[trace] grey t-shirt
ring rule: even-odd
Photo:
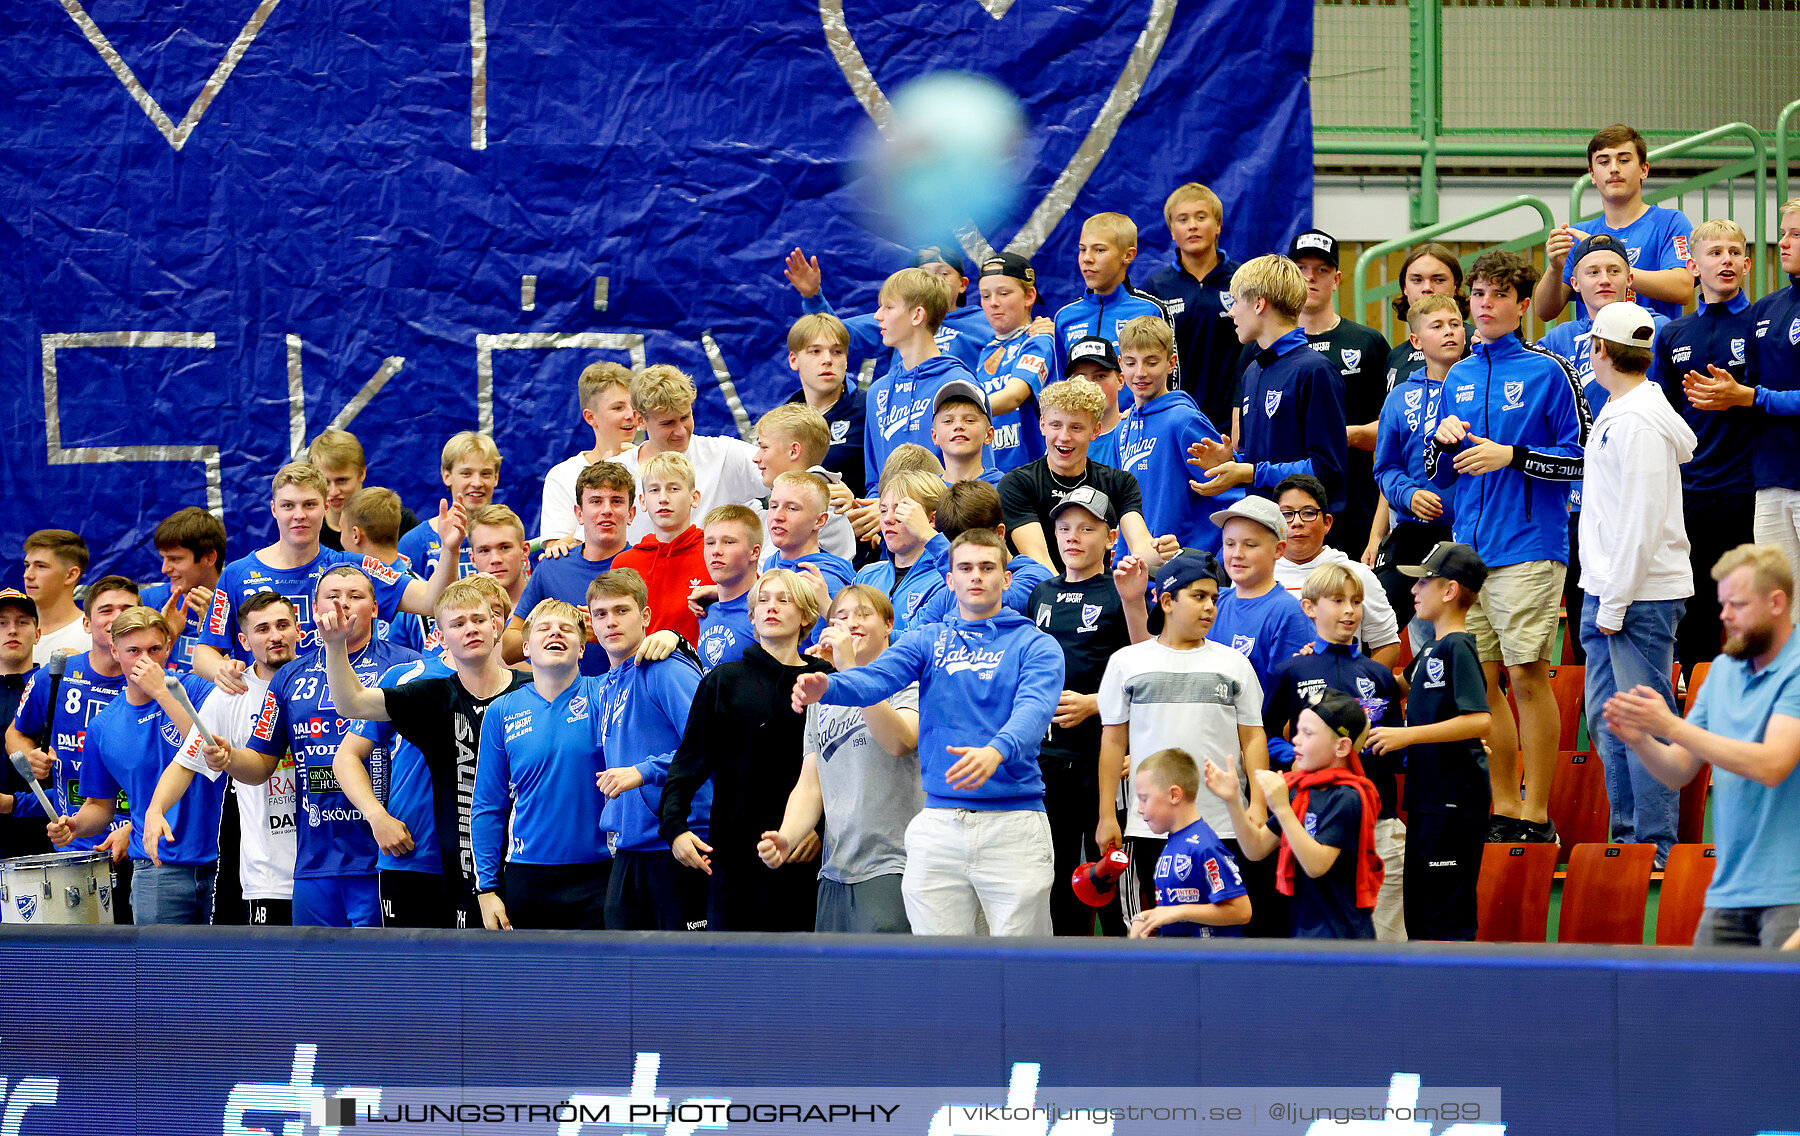
[[[917,749],[898,756],[887,753],[871,735],[861,708],[815,704],[806,710],[805,751],[816,754],[825,822],[824,855],[819,876],[846,885],[903,872],[905,863],[904,836],[907,825],[925,804]],[[886,699],[892,707],[918,710],[918,685],[912,684]]]

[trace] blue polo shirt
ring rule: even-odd
[[[1718,862],[1705,899],[1706,906],[1720,908],[1756,908],[1800,903],[1800,769],[1790,773],[1779,785],[1769,787],[1714,766],[1712,775],[1713,829]],[[1761,742],[1772,714],[1800,719],[1800,634],[1791,635],[1773,661],[1759,672],[1752,671],[1750,662],[1721,655],[1715,659],[1687,720],[1705,730],[1731,739]]]

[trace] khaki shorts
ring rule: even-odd
[[[1482,663],[1501,662],[1508,667],[1550,660],[1555,646],[1559,611],[1567,566],[1557,561],[1533,561],[1491,569],[1476,603],[1467,614],[1467,630],[1475,640]]]

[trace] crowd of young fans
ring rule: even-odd
[[[1408,330],[1397,344],[1335,313],[1339,243],[1318,229],[1240,265],[1224,253],[1225,207],[1204,185],[1180,185],[1163,204],[1175,259],[1133,284],[1138,228],[1118,212],[1090,216],[1080,232],[1081,299],[1040,313],[1033,264],[1002,253],[969,268],[954,247],[929,247],[884,283],[872,315],[835,316],[818,262],[795,249],[785,269],[802,302],[786,343],[799,390],[760,419],[754,442],[693,434],[694,382],[671,366],[588,365],[577,394],[595,443],[544,474],[536,535],[498,496],[502,457],[488,436],[459,433],[441,451],[445,499],[421,522],[372,475],[357,439],[331,429],[270,481],[276,543],[228,558],[226,528],[204,509],[181,508],[154,531],[166,581],[84,580],[88,546],[73,530],[43,529],[25,541],[25,592],[0,592],[0,711],[58,815],[48,817],[16,774],[0,796],[0,853],[103,849],[135,922],[981,934],[1473,939],[1484,844],[1558,840],[1546,810],[1560,724],[1549,668],[1562,634],[1586,651],[1586,713],[1606,775],[1613,840],[1672,845],[1678,789],[1710,763],[1718,866],[1696,942],[1781,945],[1800,933],[1800,649],[1792,635],[1800,530],[1800,283],[1749,302],[1752,250],[1738,226],[1646,205],[1644,140],[1614,125],[1588,146],[1604,217],[1550,235],[1545,276],[1518,254],[1491,251],[1467,268],[1441,244],[1412,250],[1393,306]],[[1714,666],[1684,722],[1670,680],[1675,661]],[[1781,210],[1780,268],[1800,276],[1800,200]],[[1122,849],[1116,895],[1081,867]],[[1526,343],[1526,313],[1554,320],[1573,301],[1576,317]],[[855,356],[879,359],[866,389],[851,379]]]

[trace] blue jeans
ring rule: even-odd
[[[1619,691],[1643,685],[1656,691],[1679,714],[1671,685],[1675,632],[1686,606],[1686,600],[1636,601],[1628,606],[1620,632],[1604,636],[1596,626],[1599,600],[1589,593],[1583,601],[1579,633],[1586,656],[1585,691],[1590,734],[1604,767],[1611,812],[1611,838],[1618,843],[1655,843],[1660,861],[1675,841],[1679,810],[1679,793],[1656,780],[1631,750],[1607,729],[1602,714],[1605,702]]]
[[[157,865],[147,860],[133,860],[131,900],[134,924],[206,925],[211,923],[217,862],[201,866]]]

